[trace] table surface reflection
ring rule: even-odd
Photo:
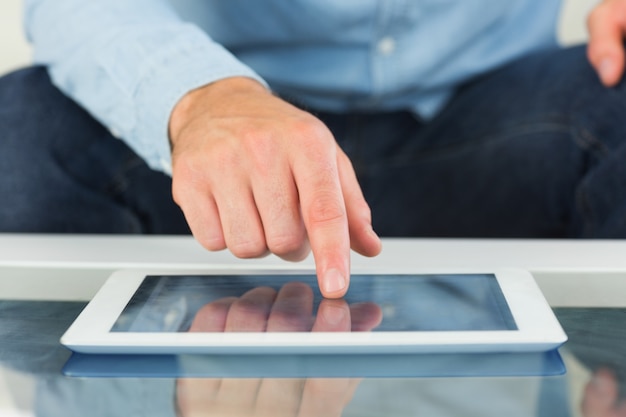
[[[392,374],[364,377],[368,372],[348,372],[346,377],[264,377],[255,375],[244,378],[116,377],[115,373],[101,378],[79,378],[63,376],[62,369],[70,354],[57,340],[86,304],[88,296],[102,279],[105,270],[117,266],[114,260],[101,266],[97,277],[83,278],[80,274],[93,265],[80,264],[77,271],[63,274],[48,265],[24,275],[24,265],[12,264],[5,258],[5,267],[0,269],[0,416],[8,416],[269,416],[499,416],[582,416],[589,417],[626,415],[626,298],[613,293],[626,285],[626,272],[616,268],[595,273],[588,269],[573,271],[535,271],[542,288],[555,295],[549,300],[569,339],[560,351],[567,368],[567,374],[544,377],[507,375],[489,376],[411,375],[406,372],[395,378]],[[412,251],[424,241],[390,244],[395,249]],[[137,251],[145,250],[144,241],[137,241]],[[369,265],[364,260],[355,259],[356,266]],[[41,288],[54,288],[48,298]],[[389,260],[384,257],[377,261],[380,268]],[[277,264],[277,260],[263,260],[264,264]],[[225,264],[223,254],[217,256],[221,265]],[[85,242],[77,239],[75,245],[80,246]],[[405,263],[416,262],[412,256]],[[211,263],[211,254],[204,262]],[[357,366],[367,368],[367,362]]]

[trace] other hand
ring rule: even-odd
[[[626,0],[604,0],[594,8],[588,17],[587,24],[589,32],[589,42],[587,52],[589,60],[598,73],[603,84],[609,87],[617,84],[623,76],[625,64],[624,37],[626,33]]]

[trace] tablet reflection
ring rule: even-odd
[[[0,365],[19,371],[22,377],[32,376],[32,386],[19,394],[33,391],[32,403],[19,410],[16,415],[35,415],[39,417],[101,417],[147,415],[154,417],[196,416],[218,416],[213,406],[224,412],[220,417],[241,417],[249,415],[287,417],[296,407],[303,412],[290,415],[361,417],[370,416],[424,416],[453,417],[458,415],[489,417],[560,417],[567,404],[567,380],[560,378],[516,378],[514,373],[505,377],[439,378],[417,378],[404,373],[404,378],[391,377],[387,370],[410,369],[412,360],[400,359],[392,369],[385,365],[386,377],[379,375],[361,380],[358,376],[370,374],[382,361],[374,358],[358,364],[346,359],[332,367],[341,378],[331,378],[314,362],[296,364],[301,372],[289,375],[291,379],[273,377],[255,380],[257,393],[247,399],[247,408],[232,403],[241,390],[238,382],[252,381],[248,378],[232,379],[232,373],[220,373],[220,377],[228,375],[229,379],[214,378],[186,381],[154,376],[163,370],[153,363],[147,363],[151,374],[139,374],[125,362],[113,367],[110,362],[103,363],[109,373],[71,379],[60,375],[59,370],[67,358],[67,351],[57,342],[60,336],[84,307],[82,303],[17,301],[0,301],[0,341]],[[604,357],[614,353],[623,365],[623,345],[616,346],[594,336],[587,348],[597,350],[599,346],[605,349]],[[551,390],[545,395],[546,401],[538,401],[537,394],[545,389],[539,385],[553,382],[562,385],[562,390]],[[202,375],[201,363],[185,362],[185,369]],[[577,316],[576,320],[587,331],[595,326]],[[615,336],[615,341],[619,341],[618,332],[604,329],[603,336]],[[12,388],[24,389],[23,385],[8,380]],[[608,326],[620,322],[604,316]],[[323,375],[324,379],[306,377],[313,374]],[[250,375],[270,375],[253,370]],[[452,360],[450,366],[459,366],[459,361]],[[5,416],[7,410],[1,409],[0,415]],[[190,375],[182,372],[171,375]]]

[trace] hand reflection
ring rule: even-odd
[[[197,416],[217,416],[240,417],[248,416],[273,417],[339,416],[350,401],[360,380],[343,378],[321,379],[251,378],[247,379],[178,379],[177,384],[177,399],[179,412],[182,417]],[[233,297],[224,298],[206,305],[198,311],[190,328],[191,332],[295,332],[369,331],[379,325],[382,319],[381,309],[373,303],[358,303],[349,305],[342,299],[325,299],[321,301],[316,316],[313,311],[313,291],[307,284],[292,282],[283,286],[278,292],[268,287],[258,287],[237,298]]]
[[[582,411],[585,417],[626,417],[626,400],[619,398],[619,388],[617,379],[613,371],[607,368],[600,368],[594,372],[592,379],[585,388],[582,406]]]

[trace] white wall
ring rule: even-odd
[[[23,34],[21,22],[21,8],[22,0],[0,0],[0,73],[28,64],[30,62],[31,52]]]
[[[559,38],[563,44],[574,44],[583,42],[587,39],[586,22],[587,13],[592,9],[594,5],[600,2],[600,0],[564,0],[564,5],[561,15],[561,19],[558,31]]]
[[[21,26],[21,8],[22,0],[0,0],[0,74],[12,69],[28,64],[31,56],[30,48],[25,40]],[[566,0],[559,29],[559,36],[563,42],[568,44],[581,42],[585,40],[586,34],[584,22],[586,13],[598,0]],[[505,0],[493,0],[497,1],[507,1]]]

